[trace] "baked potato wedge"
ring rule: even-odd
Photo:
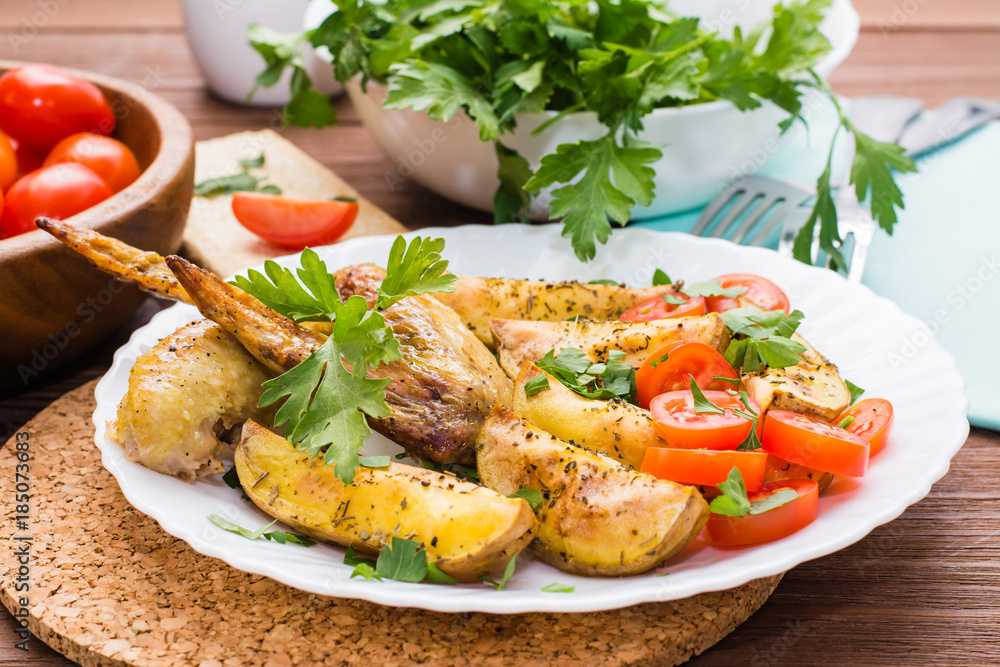
[[[491,330],[501,367],[511,378],[515,378],[526,360],[537,361],[551,350],[572,347],[580,349],[595,362],[606,361],[610,350],[620,350],[626,354],[622,361],[636,367],[640,366],[652,352],[669,343],[680,340],[703,342],[722,352],[728,345],[728,331],[721,317],[716,312],[694,317],[665,319],[646,322],[553,322],[501,319],[491,319]]]
[[[515,279],[460,276],[454,293],[434,294],[439,301],[452,308],[483,343],[493,347],[490,319],[497,318],[560,322],[576,316],[593,320],[617,320],[625,310],[647,299],[674,291],[671,285],[632,289],[620,285],[586,284],[573,281],[550,282]]]
[[[708,505],[696,489],[635,472],[610,459],[569,444],[545,432],[503,407],[495,406],[480,433],[477,445],[477,467],[482,483],[503,495],[508,495],[526,486],[542,493],[543,502],[536,511],[539,523],[534,549],[540,559],[566,572],[589,576],[617,576],[638,574],[657,567],[679,551],[695,538],[709,517]]]
[[[850,404],[850,393],[840,376],[837,367],[824,358],[804,339],[796,333],[791,338],[807,347],[798,365],[786,368],[768,368],[756,373],[744,375],[743,384],[749,396],[758,403],[763,411],[771,409],[788,410],[830,421],[839,415]]]
[[[420,541],[437,568],[461,582],[475,581],[481,576],[502,571],[511,557],[528,545],[536,535],[537,522],[527,501],[505,497],[481,486],[459,480],[452,475],[395,463],[386,468],[359,467],[351,484],[346,485],[322,461],[296,449],[291,443],[254,422],[247,421],[234,456],[237,472],[246,494],[261,510],[311,537],[368,552],[376,552],[393,536]]]
[[[640,467],[646,448],[650,446],[664,447],[668,444],[656,434],[649,411],[621,400],[596,400],[583,397],[561,384],[557,379],[540,369],[532,361],[525,361],[515,381],[513,410],[546,432],[566,442],[607,456],[616,461],[636,469]],[[548,381],[549,388],[528,397],[524,390],[525,383],[542,374]]]

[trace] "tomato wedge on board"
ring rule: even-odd
[[[620,317],[621,321],[634,322],[642,322],[668,318],[685,317],[701,315],[705,313],[705,297],[689,297],[682,294],[675,297],[679,299],[683,299],[683,303],[675,304],[670,303],[662,296],[653,297],[625,311]]]
[[[861,401],[847,409],[831,423],[839,425],[847,417],[853,417],[854,421],[845,429],[868,442],[870,450],[869,456],[874,455],[883,448],[894,423],[894,417],[892,405],[888,400],[879,398],[868,398]]]
[[[691,449],[734,450],[747,438],[752,427],[752,421],[733,413],[733,410],[746,410],[739,398],[722,391],[704,391],[705,397],[724,412],[720,414],[705,412],[695,412],[694,398],[691,390],[668,392],[655,397],[650,403],[650,410],[657,433],[672,446]],[[759,415],[760,407],[750,398],[750,407]]]
[[[695,378],[696,385],[703,390],[718,390],[733,389],[735,385],[721,380],[713,380],[713,377],[727,377],[739,381],[739,375],[723,356],[710,346],[703,343],[678,341],[656,350],[636,372],[637,399],[641,407],[648,409],[651,400],[656,396],[668,392],[688,389],[691,375]]]
[[[790,311],[790,303],[784,292],[774,283],[760,276],[753,274],[728,274],[715,278],[723,288],[744,287],[748,290],[742,295],[765,310],[783,310],[787,315]],[[713,297],[706,297],[706,306],[707,312],[723,312],[734,307],[736,299],[729,297],[717,296]]]
[[[354,222],[358,213],[358,204],[352,201],[309,199],[299,199],[265,193],[235,192],[232,201],[232,209],[239,222],[248,230],[267,240],[284,247],[300,249],[309,246],[316,246],[331,243],[344,234]]]
[[[798,497],[778,507],[756,514],[748,514],[742,517],[735,517],[712,513],[707,524],[707,529],[717,547],[738,547],[764,543],[779,539],[797,531],[814,521],[818,513],[818,486],[814,480],[788,480],[766,484],[757,492],[747,493],[751,503],[764,499],[784,489],[794,490]]]
[[[855,434],[816,418],[788,411],[772,410],[765,416],[761,441],[763,449],[791,462],[824,472],[853,477],[863,477],[866,471],[869,457],[869,444]]]
[[[716,486],[725,481],[731,470],[735,467],[739,469],[748,491],[755,491],[761,488],[769,454],[760,450],[752,451],[720,451],[716,450],[649,447],[645,452],[639,472],[649,473],[656,477],[681,483],[702,486]]]

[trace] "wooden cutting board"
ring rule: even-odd
[[[407,230],[403,225],[363,197],[341,178],[275,132],[265,130],[238,133],[196,143],[195,182],[199,183],[207,179],[240,173],[242,168],[238,160],[248,160],[264,154],[264,166],[248,170],[251,174],[279,187],[284,195],[291,197],[326,199],[341,196],[358,200],[359,210],[357,219],[341,240],[363,236],[400,233]],[[260,238],[240,225],[231,209],[232,195],[193,198],[180,253],[197,264],[221,276],[228,276],[248,267],[259,265],[266,259],[295,252]]]
[[[20,528],[14,519],[18,512],[13,491],[2,494],[0,537],[6,545],[28,544],[30,590],[15,591],[20,564],[14,548],[0,549],[0,599],[15,616],[25,600],[31,634],[71,659],[86,665],[204,665],[313,665],[317,664],[498,666],[503,665],[677,665],[712,646],[755,612],[774,590],[782,576],[756,580],[735,589],[599,613],[498,615],[482,613],[443,613],[387,607],[363,601],[318,596],[290,588],[265,577],[248,574],[199,553],[162,530],[155,521],[133,508],[122,494],[115,479],[102,466],[92,424],[94,381],[58,399],[21,429],[0,453],[0,478],[15,481],[18,441],[27,452],[30,519]]]

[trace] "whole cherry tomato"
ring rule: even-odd
[[[6,192],[18,176],[18,168],[17,157],[13,145],[6,135],[0,133],[0,192]]]
[[[56,67],[44,64],[29,64],[9,70],[0,77],[0,129],[19,142],[28,150],[47,153],[54,145],[67,136],[81,132],[91,132],[108,135],[115,129],[115,117],[110,105],[98,87],[92,83],[71,75]]]
[[[136,158],[130,149],[118,140],[108,137],[91,133],[78,133],[65,138],[54,147],[45,160],[44,166],[70,162],[85,165],[103,179],[115,194],[139,178],[140,170]]]
[[[35,220],[42,216],[62,220],[91,207],[110,197],[113,193],[103,179],[82,164],[68,163],[40,169],[19,179],[6,194],[4,210],[0,218],[0,239],[35,230]]]
[[[12,137],[8,137],[15,153],[18,170],[18,178],[19,178],[42,167],[45,157],[44,153],[39,154],[26,148],[22,144]]]

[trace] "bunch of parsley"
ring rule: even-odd
[[[561,219],[577,256],[584,261],[594,258],[597,242],[605,243],[614,225],[625,226],[635,205],[650,205],[654,192],[652,164],[662,158],[662,147],[638,140],[644,118],[655,109],[726,99],[744,112],[771,101],[790,115],[780,125],[786,131],[801,115],[803,90],[813,86],[833,95],[810,69],[831,47],[818,28],[831,0],[800,0],[776,6],[770,23],[726,39],[699,29],[699,19],[672,17],[657,0],[386,0],[333,0],[337,9],[318,29],[298,34],[280,34],[254,25],[249,38],[268,66],[256,82],[262,86],[275,85],[285,67],[292,68],[292,97],[285,111],[285,121],[302,126],[324,127],[337,120],[328,100],[313,88],[301,62],[301,50],[308,45],[330,49],[336,78],[343,83],[356,75],[389,84],[385,108],[424,111],[433,119],[447,120],[462,110],[477,123],[481,139],[495,144],[500,184],[493,202],[497,223],[523,220],[533,195],[552,187],[551,215]],[[890,234],[903,199],[890,170],[911,171],[915,168],[897,145],[878,142],[860,133],[842,113],[841,126],[855,136],[857,151],[851,175],[860,202],[870,194],[874,216]],[[592,111],[607,130],[601,139],[560,144],[555,152],[543,157],[537,171],[503,140],[516,127],[517,114],[543,111],[568,112]],[[796,257],[809,262],[808,247],[818,221],[822,247],[837,259],[839,241],[828,168],[819,179],[817,205],[796,246]]]

